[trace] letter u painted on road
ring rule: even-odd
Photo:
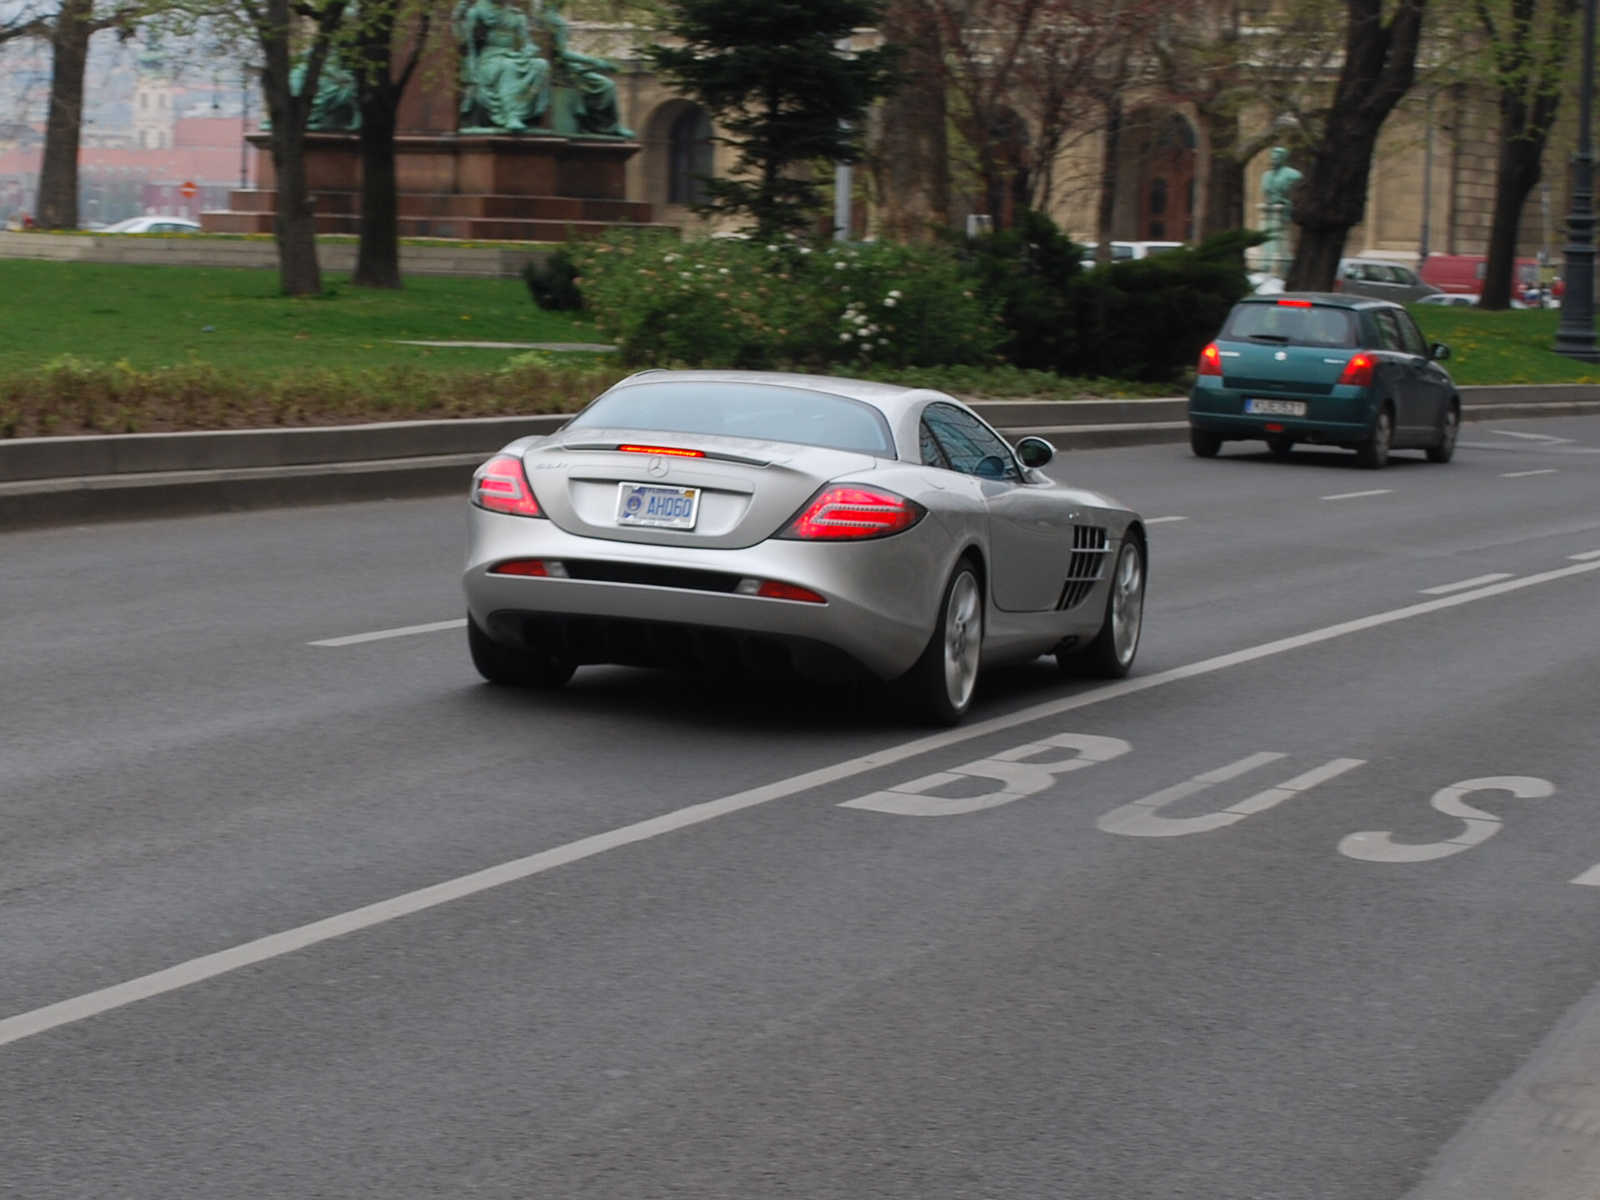
[[[935,773],[842,803],[843,807],[907,816],[928,817],[962,815],[997,807],[1049,789],[1059,776],[1128,754],[1132,745],[1119,738],[1063,733],[960,766]],[[978,795],[954,797],[932,795],[937,789],[975,778],[995,781],[999,786]],[[1038,756],[1058,748],[1077,751],[1072,757],[1038,762]]]

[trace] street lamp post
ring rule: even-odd
[[[1579,99],[1579,125],[1577,151],[1574,157],[1572,199],[1567,223],[1568,240],[1564,250],[1564,272],[1565,284],[1559,329],[1553,351],[1569,357],[1586,361],[1600,361],[1600,352],[1596,346],[1595,317],[1594,174],[1593,149],[1591,140],[1596,22],[1596,0],[1584,0],[1582,66]]]

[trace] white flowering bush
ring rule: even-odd
[[[821,369],[845,366],[934,366],[990,362],[1002,334],[991,306],[982,301],[953,253],[942,247],[910,247],[885,244],[808,246],[719,239],[686,243],[666,234],[619,231],[572,249],[585,304],[603,331],[616,341],[629,364],[753,368],[792,366]]]

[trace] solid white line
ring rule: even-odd
[[[1555,473],[1559,473],[1559,469],[1549,468],[1506,473],[1502,473],[1500,477],[1510,479],[1546,475]]]
[[[1563,438],[1550,435],[1497,429],[1487,431],[1498,435],[1554,445],[1569,444],[1575,439]]]
[[[464,628],[467,622],[465,618],[449,620],[312,641],[309,645],[321,647],[339,647],[392,638]]]
[[[1374,489],[1369,490],[1321,496],[1322,500],[1338,500],[1367,497],[1388,494],[1392,494],[1393,489]]]
[[[1145,524],[1150,525],[1185,521],[1190,519],[1184,516],[1166,516],[1146,519]]]
[[[1443,595],[1495,582],[1512,577],[1510,573],[1493,573],[1420,590],[1420,594],[1429,595]]]
[[[0,1046],[377,925],[382,924],[594,856],[865,773],[937,750],[1019,726],[1379,627],[1600,569],[1600,560],[1552,570],[1344,622],[1141,677],[1123,680],[1089,692],[1035,705],[1019,711],[920,738],[767,785],[690,806],[204,956],[129,981],[0,1020]]]
[[[1600,550],[1594,550],[1569,556],[1570,560],[1584,562],[1600,559]]]
[[[1573,884],[1600,887],[1600,863],[1569,881]]]

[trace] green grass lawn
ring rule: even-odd
[[[1410,308],[1427,339],[1446,343],[1451,349],[1451,357],[1445,364],[1458,385],[1600,383],[1600,366],[1568,359],[1550,351],[1561,315],[1558,310],[1513,310],[1502,312],[1415,304]]]
[[[144,368],[202,363],[226,369],[264,370],[385,367],[491,369],[518,351],[453,348],[435,350],[393,344],[395,339],[531,342],[603,342],[588,324],[536,308],[521,280],[410,277],[403,292],[351,288],[344,276],[328,276],[328,294],[312,299],[286,299],[277,293],[277,272],[244,269],[66,263],[0,258],[0,374],[39,367],[65,356]]]

